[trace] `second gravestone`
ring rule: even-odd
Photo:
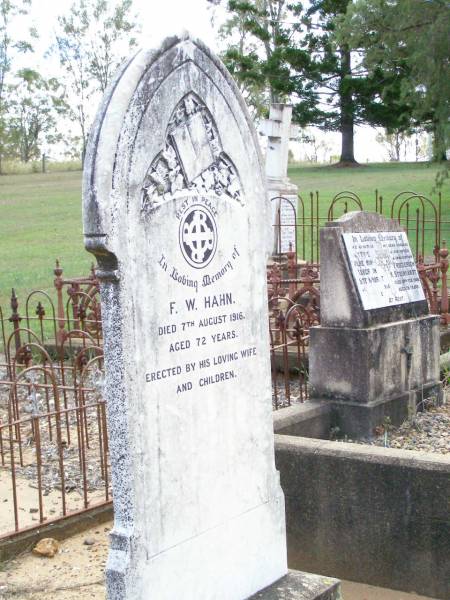
[[[351,212],[322,228],[320,240],[321,256],[321,325],[310,329],[310,397],[315,400],[321,399],[332,403],[334,425],[339,428],[341,433],[356,437],[373,435],[376,427],[387,423],[387,417],[393,425],[399,425],[414,412],[427,397],[440,403],[442,392],[439,376],[439,316],[429,315],[428,306],[406,235],[398,223],[375,213]]]
[[[263,165],[254,131],[241,97],[223,66],[201,44],[186,37],[169,39],[159,51],[140,51],[122,70],[104,100],[91,135],[84,177],[84,222],[86,247],[97,256],[101,283],[107,377],[106,386],[114,496],[115,522],[107,568],[107,586],[109,599],[234,600],[244,599],[283,576],[287,572],[283,497],[274,463],[264,242],[265,216],[261,208],[265,194]]]

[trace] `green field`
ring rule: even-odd
[[[0,176],[0,304],[9,315],[8,303],[11,287],[15,288],[19,298],[23,299],[28,291],[39,288],[46,290],[53,290],[53,271],[55,259],[59,257],[66,277],[87,275],[93,258],[83,248],[81,217],[81,171],[43,173]],[[298,185],[302,196],[309,199],[309,192],[320,191],[320,213],[325,216],[327,208],[333,196],[339,191],[348,190],[358,193],[366,208],[373,209],[375,188],[388,200],[392,199],[399,191],[412,190],[430,197],[438,167],[422,164],[374,164],[352,169],[339,169],[331,167],[294,166],[290,168],[290,176]],[[443,189],[442,213],[444,219],[450,222],[450,185],[448,179]]]
[[[289,175],[293,182],[297,184],[301,195],[308,196],[310,192],[319,191],[321,198],[329,203],[335,194],[344,190],[352,191],[358,194],[363,201],[369,202],[368,208],[374,207],[375,190],[378,189],[386,201],[391,200],[397,193],[407,190],[422,194],[433,199],[437,199],[437,193],[431,194],[435,184],[436,173],[439,167],[425,163],[376,163],[353,168],[342,169],[329,166],[292,166],[289,170]],[[442,190],[447,199],[447,209],[450,195],[450,183],[448,179]]]
[[[81,219],[81,171],[42,174],[12,175],[0,177],[0,305],[4,308],[13,287],[21,300],[27,292],[39,288],[49,291],[53,289],[53,271],[55,259],[59,258],[67,276],[86,275],[92,260],[91,256],[84,250]]]

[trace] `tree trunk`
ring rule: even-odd
[[[395,160],[396,162],[400,162],[400,145],[398,132],[394,134],[395,152]]]
[[[340,130],[342,139],[340,163],[356,163],[354,156],[354,108],[351,87],[345,79],[346,77],[351,76],[351,52],[347,45],[340,49],[341,59],[341,77],[339,94],[340,96]]]
[[[433,126],[433,136],[432,159],[433,162],[441,162],[447,160],[446,153],[445,145],[445,141],[444,137],[437,124],[435,123]]]

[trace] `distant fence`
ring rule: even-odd
[[[271,200],[277,203],[275,224],[276,232],[276,249],[280,255],[288,249],[281,246],[283,238],[294,239],[293,248],[297,258],[312,263],[320,262],[320,229],[326,222],[331,221],[350,211],[365,210],[378,213],[397,221],[407,234],[417,263],[421,257],[425,260],[429,257],[437,257],[436,250],[442,246],[444,240],[450,240],[450,210],[443,211],[443,207],[449,207],[450,200],[444,200],[440,193],[435,200],[411,191],[403,191],[390,200],[386,200],[376,189],[371,200],[364,200],[354,192],[348,191],[339,192],[329,201],[322,200],[319,192],[311,192],[308,197],[299,194],[297,203],[282,197],[276,197]],[[291,235],[294,228],[296,235]]]

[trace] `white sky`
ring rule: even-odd
[[[214,50],[217,50],[215,37],[210,18],[211,14],[207,7],[209,3],[205,0],[133,0],[134,11],[138,16],[142,31],[140,38],[141,46],[156,46],[163,38],[186,29],[199,37]],[[32,7],[30,14],[41,36],[41,42],[45,47],[50,39],[52,33],[52,29],[58,15],[67,12],[73,0],[59,0],[54,3],[47,0],[32,0]]]
[[[168,36],[186,29],[201,39],[216,52],[219,50],[214,30],[211,21],[211,14],[206,0],[134,0],[134,8],[142,29],[138,42],[143,46],[154,47],[158,46],[161,40]],[[36,46],[37,51],[32,60],[34,66],[46,74],[59,68],[55,58],[41,58],[37,63],[37,56],[43,56],[51,43],[53,29],[58,15],[67,12],[73,0],[59,0],[55,3],[45,0],[33,0],[30,15],[40,35],[40,39]],[[357,127],[355,134],[356,159],[362,162],[387,160],[387,151],[375,140],[376,132],[373,128],[365,127]],[[316,130],[319,139],[323,141],[328,150],[323,150],[329,155],[338,155],[340,148],[340,137],[338,133],[329,133],[325,134]],[[295,142],[290,145],[296,158],[303,158],[304,153],[301,144]],[[414,160],[413,143],[405,157],[409,160]],[[27,62],[31,66],[29,57]]]

